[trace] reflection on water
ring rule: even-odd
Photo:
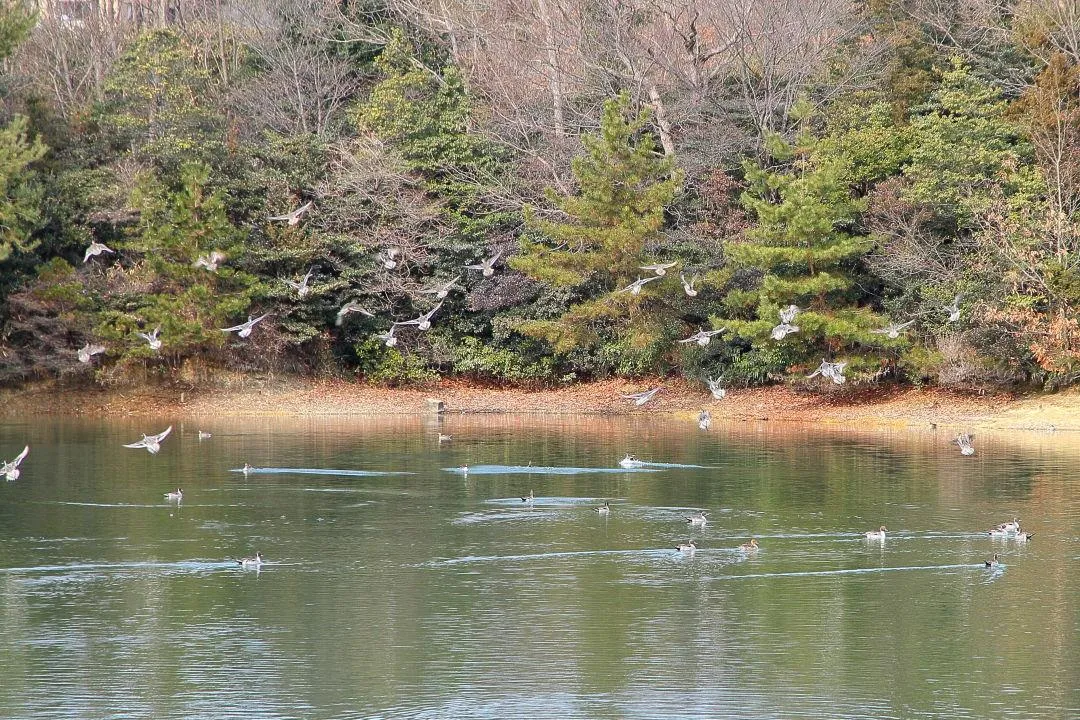
[[[707,434],[688,421],[447,417],[440,423],[406,418],[271,420],[200,422],[214,437],[199,443],[195,427],[177,421],[159,456],[123,451],[137,424],[48,421],[0,426],[0,454],[31,444],[20,480],[0,486],[0,718],[306,718],[701,717],[750,718],[1080,718],[1080,622],[1075,565],[1080,556],[1080,438],[1038,433],[981,437],[978,455],[962,458],[943,433],[821,433],[807,428],[766,425],[715,426]],[[1025,543],[984,533],[1014,515],[1037,537]],[[629,472],[616,465],[628,452],[654,462]],[[256,570],[235,562],[258,551],[268,562]],[[890,528],[884,542],[862,536],[883,524]],[[161,494],[182,486],[184,501],[168,503]],[[691,539],[699,546],[692,555],[675,549]],[[704,509],[705,526],[686,521]],[[738,549],[756,537],[760,551]],[[1002,565],[984,567],[995,552]]]

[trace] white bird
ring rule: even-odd
[[[1011,532],[1012,533],[1020,531],[1020,524],[1018,518],[1014,517],[1011,521],[999,524],[998,528],[1007,532]]]
[[[221,264],[228,258],[224,253],[215,250],[206,255],[201,256],[196,259],[192,266],[196,268],[202,267],[211,272],[215,272]]]
[[[494,273],[494,264],[498,261],[502,254],[501,250],[492,257],[482,261],[478,264],[463,266],[467,269],[478,270],[482,271],[483,277],[491,277]]]
[[[696,277],[689,281],[687,281],[684,275],[680,272],[680,279],[682,283],[685,294],[689,297],[696,297],[699,291],[694,288],[694,283],[697,281]]]
[[[622,396],[625,399],[632,401],[635,406],[642,406],[651,400],[661,389],[660,387],[650,390]]]
[[[287,285],[297,291],[298,298],[303,298],[309,294],[311,290],[309,285],[309,281],[313,273],[314,268],[310,268],[300,281],[295,281],[284,279],[283,280]]]
[[[645,463],[631,454],[627,454],[623,459],[619,461],[619,465],[627,469],[643,467]]]
[[[699,428],[702,430],[708,430],[711,426],[711,415],[708,410],[702,410],[699,412],[698,421]]]
[[[256,469],[248,463],[245,464],[241,470],[244,476],[248,476]]]
[[[703,511],[700,511],[686,518],[686,522],[694,526],[705,526],[707,523],[707,513]]]
[[[975,455],[975,450],[973,443],[974,435],[965,433],[960,435],[952,441],[959,446],[962,455],[967,456]]]
[[[698,344],[699,346],[704,347],[710,344],[712,336],[725,332],[728,329],[725,327],[720,329],[707,331],[700,328],[698,332],[691,336],[685,339],[679,340],[677,342],[684,344],[693,342]]]
[[[246,557],[236,561],[242,567],[253,567],[257,568],[264,563],[261,552],[257,552],[254,557]]]
[[[102,243],[93,240],[87,248],[84,255],[84,263],[88,262],[91,257],[99,255],[106,252],[109,253],[114,253],[116,252]]]
[[[775,340],[781,340],[789,334],[797,332],[800,330],[799,326],[793,325],[786,323],[781,323],[781,324],[774,326],[771,331],[771,338]]]
[[[634,296],[639,295],[645,284],[660,279],[660,276],[655,275],[643,279],[639,278],[629,285],[616,291],[617,293],[628,292]]]
[[[374,314],[366,310],[357,301],[349,301],[337,311],[335,323],[336,326],[341,326],[346,316],[351,313],[359,313],[367,317],[374,317]]]
[[[95,345],[88,343],[78,350],[78,360],[83,363],[89,363],[94,355],[102,354],[106,350],[105,346],[99,344]]]
[[[884,541],[886,536],[886,532],[887,528],[883,525],[876,531],[867,531],[865,534],[865,538],[868,540],[879,540]]]
[[[385,250],[385,255],[383,259],[383,265],[386,270],[391,270],[397,267],[398,263],[397,259],[401,254],[401,250],[395,247],[390,247]]]
[[[157,454],[160,450],[160,443],[171,433],[172,427],[171,425],[163,431],[155,435],[143,435],[141,440],[134,443],[124,445],[124,447],[136,449],[139,448],[145,448],[152,454]]]
[[[178,487],[175,492],[169,492],[164,494],[165,499],[178,502],[182,501],[183,497],[183,493],[182,489]]]
[[[1034,535],[1034,533],[1022,531],[1018,531],[1015,536],[1015,540],[1021,542],[1025,542],[1031,539]]]
[[[695,542],[691,540],[686,543],[681,543],[676,546],[676,550],[681,553],[688,554],[693,554],[697,547]]]
[[[669,263],[656,263],[639,267],[643,270],[649,270],[654,272],[657,277],[665,276],[667,269],[673,267],[678,264],[678,261],[674,261]]]
[[[707,384],[714,399],[721,400],[725,398],[726,394],[726,390],[721,387],[721,381],[719,377],[715,379],[707,379]]]
[[[28,444],[13,460],[3,462],[0,466],[0,474],[3,474],[6,480],[11,481],[17,480],[20,477],[21,471],[19,467],[21,463],[27,456],[29,452]]]
[[[602,516],[609,515],[610,513],[610,503],[606,500],[605,503],[597,508],[598,514]]]
[[[529,503],[529,504],[533,503],[535,498],[533,490],[530,490],[529,496],[521,496],[521,501],[525,503]]]
[[[419,291],[424,294],[434,294],[438,300],[442,300],[446,298],[450,291],[459,287],[456,283],[461,279],[460,275],[442,285],[432,288]]]
[[[897,339],[902,331],[915,323],[914,319],[903,323],[892,323],[883,328],[871,330],[871,333],[876,334],[881,334],[885,335],[890,339]]]
[[[961,313],[960,306],[961,294],[957,294],[954,298],[952,304],[941,307],[945,312],[949,313],[947,320],[948,323],[959,321]]]
[[[249,315],[246,322],[232,327],[220,329],[223,332],[230,332],[237,331],[237,335],[242,338],[250,337],[253,327],[271,314],[267,313],[255,318]]]
[[[442,306],[444,302],[440,302],[436,306],[426,313],[422,314],[417,318],[412,320],[401,322],[395,324],[402,325],[416,325],[419,331],[427,331],[431,326],[431,318]]]
[[[448,442],[452,440],[452,435],[439,433],[438,436],[438,443]]]
[[[387,332],[377,335],[376,337],[384,342],[385,347],[392,347],[396,346],[398,339],[395,334],[396,329],[399,323],[393,323]]]
[[[838,362],[834,363],[823,360],[819,367],[806,378],[810,379],[819,375],[830,379],[836,384],[843,384],[846,380],[842,372],[846,366],[847,362]]]
[[[995,553],[992,559],[984,561],[985,567],[990,568],[997,568],[1000,564],[999,559],[999,555]]]
[[[206,439],[210,439],[212,437],[211,433],[199,430],[197,434],[199,442]]]
[[[283,215],[267,217],[267,221],[285,221],[290,226],[295,226],[300,222],[301,218],[312,206],[312,200],[289,213]]]
[[[771,338],[775,340],[782,340],[787,334],[799,332],[800,327],[791,323],[802,310],[795,305],[790,305],[779,311],[780,324],[773,327],[771,333]]]
[[[159,338],[160,330],[160,326],[158,326],[150,333],[138,332],[136,336],[146,339],[151,349],[156,351],[162,347],[162,342]]]

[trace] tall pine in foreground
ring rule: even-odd
[[[672,160],[658,153],[653,137],[641,130],[649,118],[646,112],[631,117],[627,95],[605,102],[599,132],[582,138],[585,153],[573,160],[572,170],[580,191],[575,195],[557,196],[549,189],[548,197],[566,219],[546,220],[529,213],[530,235],[522,241],[522,252],[511,265],[533,278],[563,290],[568,301],[557,317],[525,321],[519,325],[519,332],[548,342],[558,353],[599,351],[610,368],[629,373],[655,369],[675,329],[669,300],[682,292],[677,270],[645,286],[639,294],[621,291],[636,280],[654,275],[638,266],[665,259],[647,255],[648,247],[660,240],[665,210],[680,188],[682,177]]]
[[[723,317],[713,319],[715,326],[727,326],[732,336],[759,350],[782,347],[786,359],[815,366],[823,356],[847,360],[855,370],[874,371],[882,366],[880,347],[899,347],[905,343],[903,337],[891,341],[870,331],[888,323],[867,307],[862,259],[872,246],[872,239],[857,232],[854,225],[865,203],[854,195],[849,184],[852,174],[844,156],[819,151],[820,141],[804,132],[794,145],[777,136],[768,137],[767,148],[777,164],[768,168],[748,161],[744,167],[748,187],[741,201],[757,220],[740,241],[726,246],[729,269],[747,278],[759,274],[757,281],[727,293]],[[800,330],[777,341],[769,336],[773,327],[780,323],[779,311],[793,303],[804,311],[793,322]]]

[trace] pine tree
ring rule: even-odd
[[[42,189],[31,166],[45,155],[47,148],[37,139],[28,138],[27,119],[18,115],[8,126],[0,128],[0,261],[7,259],[13,250],[28,250],[32,247],[31,234],[40,225]]]
[[[141,210],[139,225],[132,229],[131,239],[118,247],[138,260],[125,271],[124,281],[112,283],[95,329],[98,337],[127,345],[127,357],[148,357],[153,355],[146,343],[136,338],[135,333],[161,327],[162,352],[178,356],[189,355],[201,347],[217,347],[227,339],[218,329],[243,316],[255,294],[261,292],[256,277],[236,268],[243,252],[243,233],[228,220],[223,192],[208,190],[209,168],[195,163],[181,167],[181,186],[171,189],[152,176],[145,177],[133,193],[132,204]],[[227,257],[214,272],[194,265],[195,261],[216,250]]]
[[[712,319],[715,326],[727,326],[731,334],[758,349],[780,346],[786,347],[785,359],[816,364],[824,356],[843,358],[855,369],[874,370],[882,364],[873,347],[902,345],[903,339],[891,340],[869,332],[887,323],[866,306],[868,300],[859,281],[864,272],[860,261],[873,245],[871,238],[857,233],[854,225],[865,203],[854,195],[848,181],[857,176],[843,156],[822,151],[820,141],[804,131],[795,146],[776,136],[769,137],[767,146],[773,158],[784,163],[769,169],[748,161],[743,165],[748,186],[741,202],[757,220],[740,241],[726,246],[730,272],[745,277],[761,276],[749,289],[731,289],[725,299],[726,317]],[[771,330],[780,323],[780,309],[794,304],[803,310],[794,323],[800,329],[778,341],[771,338]]]
[[[532,238],[522,239],[522,252],[511,265],[533,278],[566,290],[574,302],[557,318],[523,322],[518,329],[525,334],[548,341],[560,354],[608,343],[617,352],[636,354],[645,362],[655,361],[671,335],[671,299],[674,291],[683,294],[676,272],[649,284],[638,294],[620,291],[638,278],[653,275],[639,267],[657,259],[646,254],[649,245],[660,241],[665,209],[678,193],[683,175],[674,169],[673,161],[659,154],[652,136],[641,131],[649,116],[644,112],[630,118],[627,95],[605,102],[599,133],[583,137],[585,154],[573,160],[572,169],[580,191],[575,195],[557,197],[549,190],[548,197],[567,218],[563,221],[541,220],[532,212],[528,217]]]

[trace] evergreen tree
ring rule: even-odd
[[[25,117],[18,116],[6,127],[0,128],[0,261],[7,259],[14,250],[26,251],[32,247],[31,234],[40,224],[42,189],[31,166],[45,155],[47,150],[41,142],[28,136],[28,123]]]
[[[523,239],[521,254],[512,265],[533,278],[565,290],[573,302],[558,318],[526,321],[519,326],[521,333],[548,341],[559,353],[608,343],[616,353],[637,355],[648,366],[624,366],[628,371],[651,369],[673,335],[671,298],[683,295],[676,272],[645,286],[638,295],[622,290],[639,278],[653,274],[639,267],[658,259],[645,254],[650,245],[660,241],[665,211],[678,193],[683,178],[671,160],[659,154],[652,136],[641,131],[648,118],[645,112],[630,118],[627,95],[605,102],[599,133],[583,137],[585,154],[574,159],[572,169],[580,191],[576,195],[557,197],[549,190],[549,198],[567,219],[563,221],[542,220],[530,213],[529,224],[538,239]]]
[[[857,232],[855,223],[865,203],[853,194],[849,181],[868,179],[843,156],[804,130],[794,146],[776,135],[768,138],[767,147],[774,159],[784,163],[768,168],[748,161],[743,165],[748,187],[741,200],[757,221],[740,241],[727,245],[728,272],[744,280],[760,275],[751,287],[735,287],[725,296],[726,317],[712,319],[715,326],[727,326],[732,336],[759,350],[780,345],[786,350],[778,356],[784,361],[818,363],[822,356],[841,357],[857,369],[877,369],[882,362],[870,353],[874,346],[901,344],[901,339],[890,341],[869,331],[887,324],[868,307],[860,279],[865,275],[860,261],[873,245],[872,239]],[[800,329],[778,340],[771,339],[772,329],[781,323],[780,310],[792,304],[803,310],[794,323]]]
[[[129,240],[118,248],[137,258],[133,265],[125,268],[123,281],[113,282],[95,329],[98,336],[126,347],[125,357],[149,357],[154,354],[145,341],[137,338],[134,333],[161,327],[162,352],[176,356],[190,355],[198,349],[222,346],[227,337],[218,329],[244,317],[253,296],[262,291],[255,277],[235,268],[243,253],[243,233],[229,221],[222,191],[208,191],[209,171],[205,165],[194,163],[182,166],[180,187],[170,188],[151,175],[144,178],[133,194],[132,204],[140,210],[140,219]],[[196,260],[215,251],[227,257],[214,272],[195,265]]]

